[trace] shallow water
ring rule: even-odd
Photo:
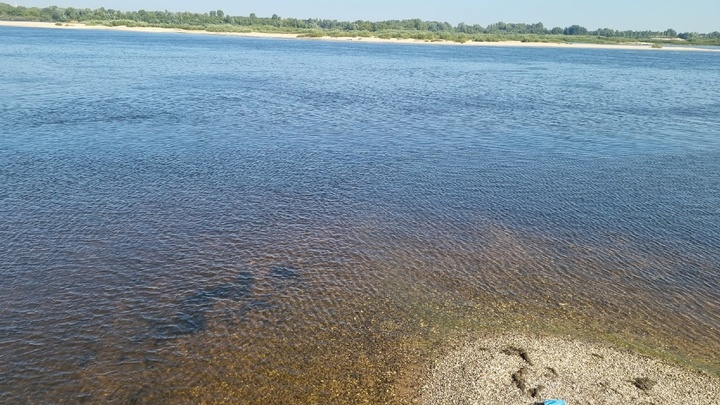
[[[720,56],[711,53],[396,45],[93,31],[59,31],[0,27],[0,402],[218,403],[240,398],[245,402],[403,402],[413,389],[414,371],[452,336],[486,330],[540,330],[608,341],[720,373]]]

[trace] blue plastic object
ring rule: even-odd
[[[564,400],[556,399],[550,399],[544,401],[544,405],[566,405],[566,403]]]

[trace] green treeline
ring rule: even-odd
[[[322,36],[350,36],[390,38],[411,38],[419,40],[482,41],[519,40],[529,42],[584,42],[617,43],[635,41],[661,42],[673,39],[682,39],[681,43],[715,45],[720,45],[720,32],[704,33],[689,32],[679,33],[672,29],[661,31],[621,31],[605,28],[590,30],[578,25],[563,27],[546,28],[542,23],[527,24],[498,22],[485,27],[463,23],[453,26],[446,22],[428,21],[417,19],[383,21],[375,22],[358,20],[353,22],[322,19],[308,19],[282,18],[276,15],[269,17],[258,17],[254,13],[247,16],[228,16],[221,10],[214,10],[207,13],[200,13],[138,10],[126,12],[102,8],[94,9],[64,8],[53,6],[43,8],[16,6],[0,2],[0,19],[9,20],[42,21],[60,23],[77,22],[96,25],[157,27],[224,32],[251,32],[298,33],[309,37]]]

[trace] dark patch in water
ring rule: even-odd
[[[240,302],[245,304],[239,310],[241,315],[254,308],[266,308],[272,305],[268,302],[273,296],[267,294],[250,299],[252,286],[256,281],[251,272],[242,272],[237,277],[235,282],[204,289],[182,300],[179,304],[179,311],[170,324],[162,326],[157,334],[160,339],[172,339],[184,335],[192,334],[207,330],[207,312],[212,310],[214,304],[220,300],[230,300],[234,302]],[[299,270],[288,267],[273,267],[269,272],[272,282],[273,288],[280,290],[287,288],[285,281],[295,282],[299,276]]]
[[[274,278],[287,280],[288,279],[294,280],[294,279],[298,278],[299,274],[298,270],[288,267],[273,267],[270,272],[270,276]]]
[[[164,338],[171,338],[183,335],[196,333],[205,330],[207,325],[206,312],[212,309],[213,304],[219,300],[231,300],[237,302],[243,301],[250,293],[254,280],[252,274],[248,272],[243,272],[237,276],[236,282],[227,284],[222,284],[212,288],[202,290],[195,294],[181,301],[179,313],[177,314],[172,323],[161,328],[159,335]]]

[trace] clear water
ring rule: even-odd
[[[720,369],[720,55],[713,53],[394,45],[168,34],[0,28],[0,403],[174,403],[403,402],[415,395],[418,371],[451,337],[491,330],[532,330],[608,341],[716,372]]]

